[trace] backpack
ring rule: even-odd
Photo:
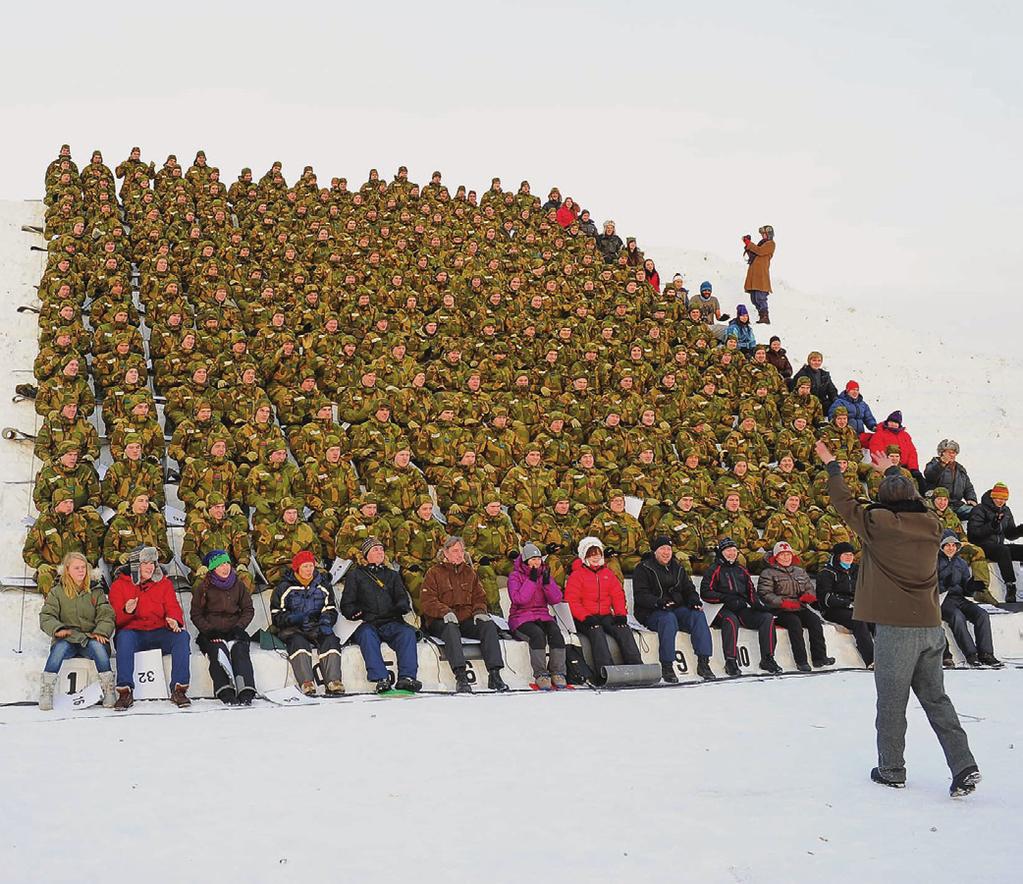
[[[594,681],[594,673],[585,660],[581,647],[571,644],[566,644],[566,679],[569,684],[576,685],[583,685]]]

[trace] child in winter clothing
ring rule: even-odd
[[[947,530],[943,534],[937,563],[939,596],[943,596],[941,603],[941,619],[949,624],[956,642],[965,656],[968,664],[975,667],[985,665],[1001,668],[1002,664],[994,655],[989,613],[969,598],[975,590],[983,586],[973,579],[970,568],[959,555],[960,541],[953,531]],[[974,625],[975,639],[967,627],[967,622]]]
[[[255,695],[253,668],[250,658],[250,638],[246,630],[254,615],[252,597],[233,566],[228,552],[214,549],[204,557],[206,572],[193,591],[191,606],[191,619],[198,632],[197,644],[208,659],[215,696],[228,705],[236,704],[250,705]]]
[[[868,669],[872,669],[874,657],[873,640],[873,625],[853,619],[853,606],[858,567],[854,560],[855,550],[851,543],[841,542],[832,547],[830,559],[817,576],[816,591],[819,609],[826,620],[841,625],[852,632],[858,649]]]
[[[565,642],[557,623],[550,614],[549,606],[560,603],[563,599],[562,591],[552,577],[537,545],[525,543],[508,579],[508,590],[510,601],[509,626],[516,638],[529,642],[531,662],[535,684],[542,690],[567,687]],[[544,650],[549,646],[549,662]]]
[[[59,583],[46,597],[39,616],[40,628],[53,639],[41,680],[39,708],[44,711],[52,710],[57,677],[64,661],[76,657],[85,657],[94,660],[103,692],[103,705],[109,708],[114,705],[115,698],[108,646],[114,629],[114,613],[104,593],[90,587],[90,566],[84,555],[78,552],[69,552],[64,558],[61,566]]]
[[[597,537],[589,536],[580,541],[577,549],[578,557],[572,564],[571,573],[566,583],[565,598],[569,605],[578,631],[589,639],[596,678],[600,681],[604,680],[603,669],[613,663],[607,637],[615,637],[625,664],[640,664],[642,660],[631,629],[628,625],[624,588],[615,573],[605,563],[603,543]]]

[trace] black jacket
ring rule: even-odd
[[[614,263],[623,247],[623,242],[617,234],[606,235],[602,233],[597,235],[595,240],[597,249],[606,263]]]
[[[768,611],[769,609],[756,592],[749,571],[737,562],[730,564],[721,556],[717,555],[710,572],[703,579],[701,586],[701,595],[704,601],[722,605],[730,611],[739,612],[748,608],[758,611]]]
[[[995,507],[989,491],[984,493],[979,504],[972,510],[967,525],[968,540],[976,545],[989,548],[1002,545],[1006,540],[1013,540],[1020,536],[1016,528],[1012,513],[1007,505],[1000,508]]]
[[[659,564],[651,551],[645,555],[637,566],[632,576],[635,614],[641,622],[654,611],[665,609],[670,601],[673,607],[693,607],[701,604],[700,597],[690,577],[674,557],[667,566]]]
[[[972,573],[969,565],[958,554],[950,558],[946,556],[943,550],[939,550],[937,562],[938,584],[939,593],[948,593],[948,597],[962,599],[972,595],[975,589],[973,585]]]
[[[811,382],[811,393],[821,401],[823,412],[826,416],[838,394],[829,372],[822,368],[815,371],[807,363],[794,375],[790,388],[795,389],[800,377],[808,377]]]
[[[834,610],[849,609],[853,607],[855,589],[858,573],[858,566],[855,562],[848,570],[842,568],[833,555],[831,560],[821,569],[816,580],[816,592],[820,609],[825,612]]]
[[[964,500],[977,500],[975,489],[965,468],[956,461],[950,467],[942,463],[939,457],[934,457],[928,462],[923,471],[924,477],[930,490],[941,486],[948,490],[950,503],[954,508],[960,506]]]
[[[403,615],[411,610],[408,594],[399,573],[387,566],[358,565],[353,567],[346,573],[340,604],[342,616],[350,620],[358,620],[372,625],[401,620]]]

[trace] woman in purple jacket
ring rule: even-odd
[[[552,577],[538,547],[532,543],[525,543],[508,579],[508,589],[510,600],[509,626],[516,638],[528,642],[530,647],[530,659],[536,687],[541,690],[561,689],[567,687],[565,641],[557,624],[550,612],[549,606],[563,601],[562,591]],[[545,651],[549,647],[549,661]]]

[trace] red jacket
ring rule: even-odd
[[[899,447],[901,454],[901,465],[911,470],[918,470],[919,466],[917,450],[909,433],[905,428],[898,431],[891,430],[884,423],[879,423],[876,429],[870,438],[868,448],[871,453],[878,452],[884,453],[888,445],[894,444]]]
[[[624,589],[616,574],[605,565],[595,572],[577,558],[572,564],[564,595],[574,618],[580,622],[590,616],[614,614],[623,616],[627,614],[626,599]]]
[[[171,581],[165,576],[154,582],[147,581],[140,585],[136,585],[132,582],[130,573],[123,573],[114,580],[109,593],[109,601],[114,610],[117,629],[129,629],[145,631],[167,628],[166,618],[171,617],[184,627],[183,613]],[[134,612],[130,614],[125,611],[125,603],[134,598],[139,598]]]
[[[556,217],[558,224],[564,228],[569,227],[576,220],[578,210],[574,205],[570,208],[563,205],[557,211]]]

